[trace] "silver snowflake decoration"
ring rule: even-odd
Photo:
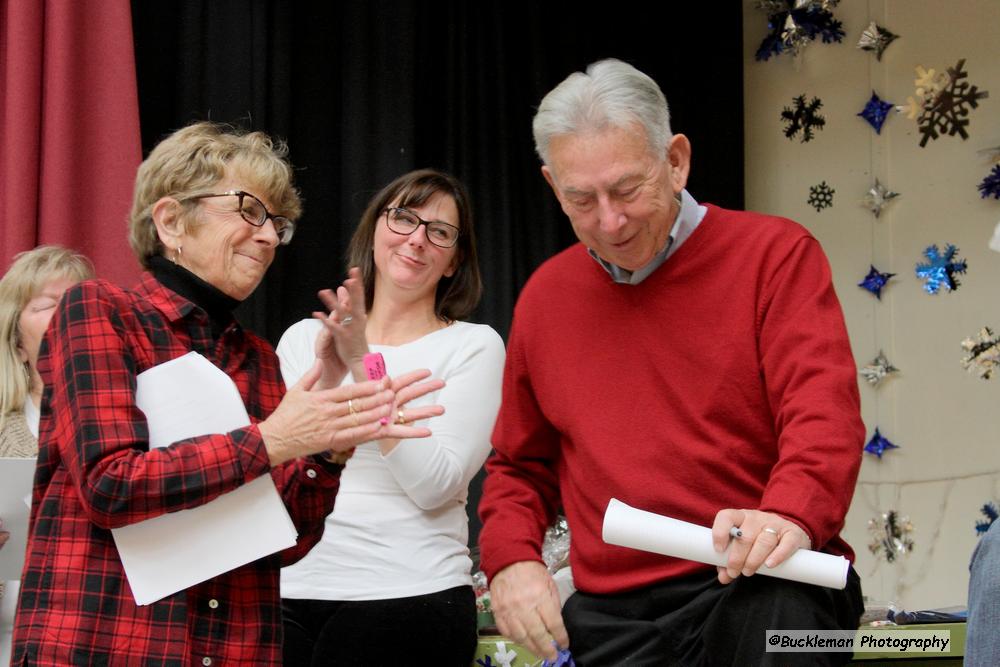
[[[868,521],[869,532],[872,538],[868,545],[869,551],[877,557],[884,557],[887,562],[892,563],[898,558],[912,551],[914,543],[910,535],[913,531],[913,526],[908,517],[900,517],[895,510],[890,510]]]
[[[859,372],[870,385],[877,386],[889,374],[899,370],[890,363],[883,351],[880,350],[878,356],[867,365],[859,369]]]
[[[914,96],[907,97],[907,105],[896,106],[899,113],[905,113],[910,120],[916,120],[917,116],[921,114],[925,106],[932,104],[937,95],[948,85],[950,79],[946,72],[936,72],[935,68],[925,69],[922,65],[915,66],[916,77],[914,81],[915,91]]]
[[[883,208],[887,205],[889,201],[899,196],[899,193],[891,191],[881,184],[876,177],[875,183],[869,190],[863,200],[863,205],[872,211],[876,219],[879,218]]]
[[[1000,364],[1000,338],[988,327],[984,327],[975,338],[969,337],[962,341],[961,345],[967,354],[961,361],[963,368],[970,372],[974,372],[982,379],[989,380]]]
[[[882,55],[884,51],[891,42],[899,37],[883,27],[872,21],[868,27],[862,33],[862,35],[857,45],[859,49],[876,52],[877,60],[881,60]]]
[[[818,213],[821,209],[832,207],[835,190],[822,181],[820,184],[810,187],[810,194],[807,203],[815,208]]]

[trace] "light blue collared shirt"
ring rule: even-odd
[[[684,189],[681,194],[681,203],[679,211],[671,230],[664,248],[654,255],[646,265],[634,271],[630,271],[606,261],[597,255],[593,250],[588,248],[588,252],[609,274],[616,283],[636,285],[642,282],[666,261],[683,243],[694,231],[701,222],[707,212],[707,208],[701,205]]]

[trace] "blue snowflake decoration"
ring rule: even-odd
[[[954,257],[958,251],[957,247],[951,244],[946,245],[942,254],[936,244],[930,246],[924,251],[924,255],[930,261],[916,265],[916,276],[925,281],[924,290],[930,294],[935,294],[942,288],[951,291],[955,290],[961,285],[955,274],[965,273],[967,268],[966,260],[958,260]]]
[[[764,61],[787,52],[796,55],[810,42],[820,36],[822,43],[841,42],[845,35],[841,22],[835,19],[829,8],[837,3],[827,0],[764,0],[757,4],[768,14],[768,35],[763,39],[756,52],[756,60]]]
[[[885,451],[891,449],[900,448],[880,434],[879,428],[876,428],[873,436],[865,446],[863,451],[876,455],[880,460]]]
[[[975,525],[977,536],[982,536],[987,532],[1000,515],[997,508],[993,502],[988,502],[979,510],[986,518],[985,520],[977,521]]]
[[[978,186],[982,198],[987,198],[991,197],[1000,200],[1000,164],[994,166],[991,171]]]
[[[881,128],[888,116],[888,113],[894,108],[893,104],[880,99],[876,93],[872,90],[872,95],[862,111],[857,114],[868,122],[875,130],[877,134],[880,134]]]
[[[885,273],[880,272],[871,264],[869,273],[866,276],[858,285],[871,292],[879,299],[881,291],[891,277],[897,274],[885,272]]]

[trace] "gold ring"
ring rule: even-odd
[[[352,399],[348,399],[348,406],[349,412],[350,414],[355,415],[357,411],[354,408]]]
[[[766,527],[761,530],[764,532],[766,532],[776,536],[780,535],[778,531],[774,529],[769,527]]]
[[[397,413],[396,423],[402,425],[407,423],[403,410],[399,409]]]

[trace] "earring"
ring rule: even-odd
[[[182,255],[182,247],[183,246],[179,245],[178,246],[175,253],[174,263],[177,264],[180,259]]]

